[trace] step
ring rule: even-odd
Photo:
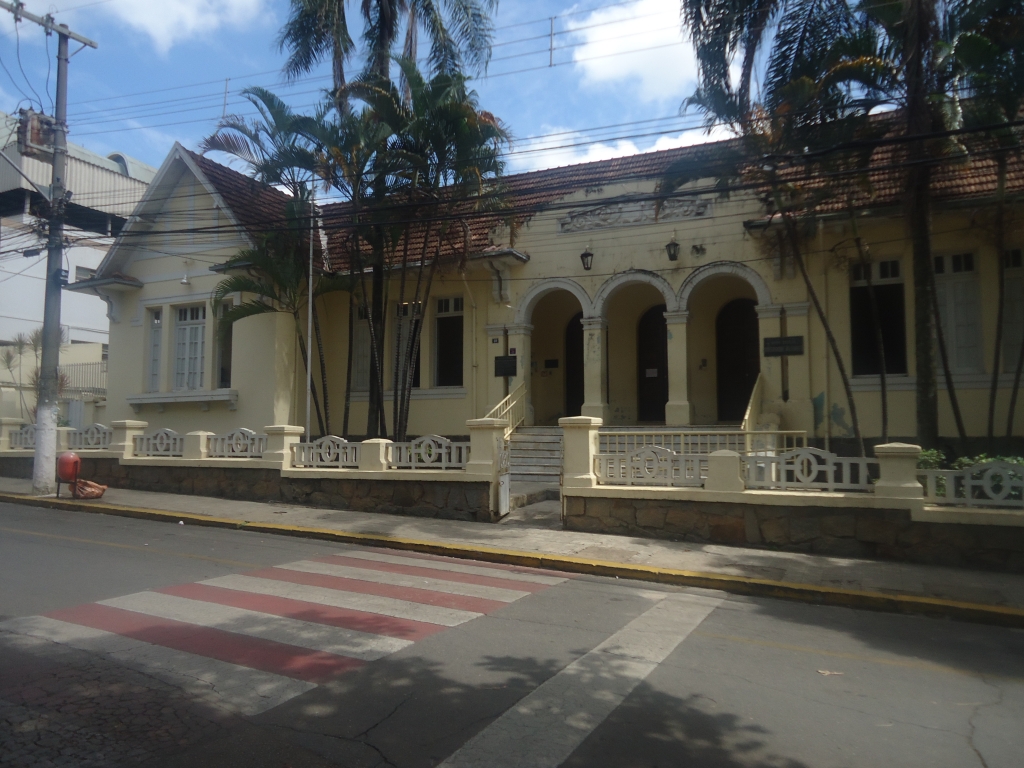
[[[527,449],[518,450],[513,448],[510,453],[513,460],[521,459],[540,458],[560,458],[563,453],[560,451],[535,450]]]
[[[511,439],[514,442],[533,442],[553,444],[560,444],[562,441],[562,435],[553,435],[529,433],[521,433],[517,431],[512,434]]]
[[[561,427],[553,426],[522,426],[517,428],[517,432],[539,434],[554,434],[561,435],[563,431]]]
[[[510,467],[510,474],[515,476],[518,475],[544,476],[557,478],[560,474],[560,467],[540,466],[541,467],[525,466],[523,467]]]
[[[540,483],[558,485],[560,475],[546,475],[526,473],[514,473],[510,475],[512,483]]]
[[[520,460],[518,461],[513,458],[510,462],[510,466],[513,472],[521,468],[528,467],[541,467],[556,468],[555,471],[560,470],[562,463],[561,458],[533,458],[526,460]]]

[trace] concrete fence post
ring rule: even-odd
[[[201,460],[207,458],[209,441],[208,438],[216,433],[205,431],[195,431],[187,433],[184,437],[183,446],[183,459],[190,460]]]
[[[466,467],[467,474],[483,476],[489,478],[497,477],[500,455],[504,442],[504,431],[508,424],[508,420],[492,418],[480,418],[466,421],[470,436],[470,459]]]
[[[70,433],[76,430],[70,427],[58,427],[57,431],[56,450],[58,454],[70,450]]]
[[[264,427],[264,431],[267,436],[267,445],[262,456],[263,460],[277,463],[281,469],[287,469],[292,467],[292,446],[298,442],[304,433],[304,427],[289,425],[272,425]]]
[[[880,476],[874,485],[875,497],[901,499],[921,499],[924,495],[924,490],[917,476],[917,465],[922,448],[916,445],[900,443],[889,443],[875,446],[875,455],[879,462]]]
[[[109,450],[119,453],[122,458],[131,458],[134,454],[134,437],[143,435],[145,430],[149,426],[148,422],[133,420],[121,420],[110,422],[113,433],[109,446]]]
[[[711,453],[708,458],[708,474],[704,484],[704,490],[724,492],[743,492],[746,488],[742,473],[741,457],[738,452],[730,450],[719,450]]]
[[[361,443],[359,456],[358,469],[362,471],[370,471],[379,472],[387,470],[388,448],[393,442],[388,439],[377,438],[365,440]]]
[[[4,417],[0,419],[0,451],[7,451],[12,450],[11,443],[11,433],[19,431],[25,422],[19,418],[10,418]]]
[[[563,443],[562,480],[563,486],[581,488],[597,486],[597,478],[594,472],[595,457],[599,450],[599,429],[603,422],[602,418],[583,416],[561,418],[558,423],[563,430]]]

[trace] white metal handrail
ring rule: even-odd
[[[596,454],[595,459],[595,473],[599,485],[623,485],[627,486],[642,485],[684,487],[701,487],[707,475],[708,465],[706,457],[681,454],[659,446],[648,446],[629,454]]]
[[[16,449],[27,450],[35,448],[36,427],[33,423],[22,426],[19,430],[10,432],[10,443],[12,449]]]
[[[919,473],[923,480],[925,500],[933,504],[944,505],[986,506],[1024,508],[1024,466],[1002,462],[984,462],[962,470],[926,470]]]
[[[337,436],[330,435],[308,443],[298,443],[293,445],[293,467],[328,468],[358,468],[361,443],[351,443]]]
[[[113,436],[113,429],[98,423],[94,423],[82,429],[69,432],[69,447],[74,450],[101,450],[109,448],[110,443]]]
[[[508,423],[505,429],[505,439],[507,440],[517,427],[525,421],[526,413],[526,384],[525,379],[507,396],[488,412],[485,418],[507,419]]]
[[[751,432],[756,431],[757,423],[760,418],[762,410],[761,408],[763,396],[763,386],[762,375],[759,373],[752,391],[741,425],[741,429],[747,432]]]
[[[879,476],[879,464],[877,460],[858,457],[844,457],[818,449],[803,448],[776,455],[749,455],[742,458],[742,470],[746,487],[758,489],[843,491],[873,491],[873,480]]]
[[[252,430],[241,428],[223,435],[210,435],[207,439],[207,456],[211,458],[261,458],[267,446],[267,435],[258,435]]]
[[[437,435],[427,435],[410,442],[392,443],[387,446],[387,466],[392,469],[464,469],[469,460],[470,450],[470,443],[456,443]]]
[[[182,457],[184,449],[184,437],[172,430],[166,428],[158,430],[150,435],[135,436],[133,440],[133,452],[135,456],[144,457]]]
[[[647,446],[662,447],[677,453],[703,455],[718,450],[733,450],[743,454],[772,454],[806,447],[806,432],[797,430],[784,431],[780,430],[754,431],[727,430],[715,431],[667,430],[608,431],[600,430],[599,435],[599,449],[602,453],[615,454],[629,454]]]

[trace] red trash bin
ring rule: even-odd
[[[59,498],[60,488],[60,483],[63,482],[71,485],[73,497],[76,497],[75,490],[81,467],[81,458],[74,452],[68,451],[63,453],[58,457],[57,466],[57,477],[58,481],[57,490],[57,495]]]

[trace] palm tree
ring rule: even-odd
[[[368,71],[386,79],[390,77],[390,65],[403,23],[406,29],[403,56],[416,60],[419,30],[423,29],[429,37],[430,45],[429,65],[434,72],[461,71],[464,67],[481,72],[489,62],[493,29],[491,15],[498,8],[496,0],[380,0],[363,0],[360,6]],[[347,111],[344,65],[356,47],[349,32],[344,0],[291,0],[288,19],[278,38],[279,49],[290,52],[284,71],[288,79],[295,79],[311,70],[327,56],[331,56],[333,81],[332,99],[339,112]]]

